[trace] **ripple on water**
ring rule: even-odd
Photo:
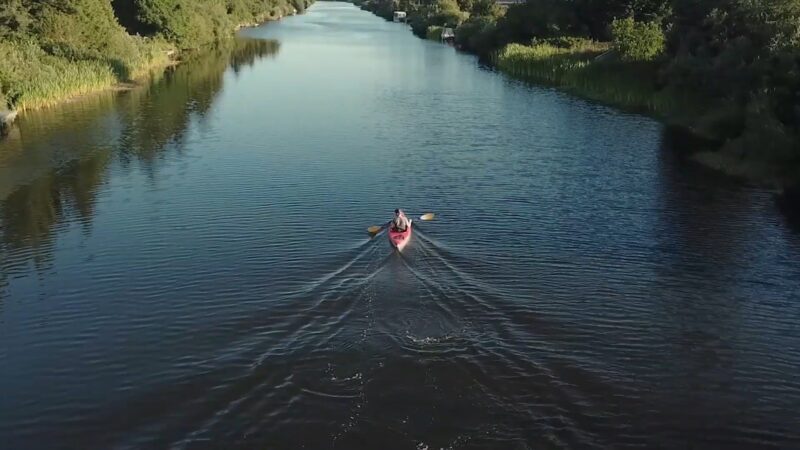
[[[225,49],[182,65],[144,90],[27,114],[17,122],[20,138],[0,141],[0,188],[0,385],[4,386],[0,440],[11,448],[344,448],[788,448],[800,440],[794,419],[800,398],[798,312],[800,236],[783,222],[768,191],[715,178],[673,157],[659,125],[649,119],[590,104],[551,89],[525,85],[479,67],[473,57],[412,36],[404,25],[382,21],[350,5],[319,2],[307,14],[245,31],[248,36],[280,40],[277,52],[238,42],[233,64]],[[395,206],[415,215],[435,211],[436,221],[415,223],[413,240],[401,255],[391,250],[384,234],[371,239],[364,230],[387,220]]]

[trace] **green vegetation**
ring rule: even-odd
[[[444,28],[441,26],[428,26],[426,33],[426,38],[430,40],[440,41],[441,39]]]
[[[297,12],[303,12],[310,3],[306,0],[115,0],[114,3],[129,31],[151,33],[177,45],[180,49],[195,48],[212,43],[230,36],[232,30],[243,24],[252,24],[293,14]]]
[[[438,40],[441,36],[442,28],[446,27],[455,28],[468,18],[469,14],[460,10],[459,5],[455,0],[437,0],[434,2],[416,9],[412,10],[409,16],[409,20],[412,30],[416,35],[430,39],[428,31],[431,29],[438,30]]]
[[[495,55],[495,63],[499,69],[516,77],[559,87],[587,98],[601,102],[616,105],[627,109],[671,118],[687,127],[692,125],[690,119],[697,119],[698,109],[692,96],[669,89],[657,90],[651,81],[658,73],[656,65],[648,62],[629,63],[612,59],[602,61],[597,59],[611,50],[610,44],[578,39],[549,39],[529,45],[509,44]]]
[[[310,4],[309,0],[0,0],[0,108],[23,110],[48,106],[74,96],[110,87],[118,83],[133,81],[169,64],[177,51],[200,48],[230,37],[235,28],[303,11]]]
[[[31,112],[31,119],[19,125],[26,139],[9,139],[1,143],[0,162],[9,167],[18,167],[25,182],[0,179],[0,223],[0,248],[23,248],[37,266],[46,265],[52,256],[51,251],[56,228],[67,217],[78,216],[86,226],[90,226],[98,191],[107,180],[109,165],[117,154],[124,164],[133,161],[153,171],[167,154],[178,150],[169,144],[184,139],[192,121],[206,116],[223,87],[226,69],[241,70],[259,59],[276,54],[280,48],[276,41],[237,38],[225,40],[188,55],[183,64],[162,72],[149,86],[132,89],[127,95],[116,98],[108,91],[64,104],[57,110]],[[42,144],[48,142],[58,142],[67,137],[71,144],[65,149]],[[24,147],[35,148],[39,155],[33,158],[25,155]],[[121,117],[117,124],[109,125],[106,119],[111,115]],[[76,132],[76,127],[89,127],[93,132]],[[116,151],[97,151],[107,146],[113,146]],[[74,117],[80,117],[80,124],[75,126]]]
[[[456,29],[455,36],[455,41],[456,45],[462,48],[471,50],[481,55],[489,54],[495,47],[495,38],[497,30],[496,20],[491,16],[484,16],[478,15],[469,18]]]
[[[733,162],[715,166],[739,166],[737,173],[747,173],[745,166],[766,163],[780,168],[780,177],[800,179],[800,0],[530,0],[503,10],[489,0],[357,0],[363,9],[380,11],[388,19],[394,9],[408,12],[413,32],[424,37],[430,26],[455,26],[455,43],[459,48],[493,60],[503,71],[522,78],[548,83],[601,102],[648,112],[685,126],[721,144],[717,155]]]
[[[637,22],[631,17],[623,19],[615,19],[611,24],[611,33],[614,46],[622,59],[626,61],[649,61],[654,59],[664,51],[666,38],[660,24],[656,22]]]
[[[148,69],[165,65],[170,60],[160,44],[148,43],[139,38],[134,52],[125,56],[125,60],[113,57],[80,59],[57,56],[47,52],[33,41],[8,41],[0,42],[0,84],[4,103],[0,106],[24,110],[49,106],[64,99],[106,88],[122,81],[130,80],[143,75]]]

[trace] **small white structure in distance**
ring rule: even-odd
[[[402,11],[394,11],[393,16],[393,21],[396,22],[406,22],[407,18],[407,16],[406,12]]]
[[[443,41],[447,41],[452,40],[456,37],[455,36],[453,28],[446,27],[442,29],[441,40]]]

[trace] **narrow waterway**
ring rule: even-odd
[[[306,14],[242,32],[242,38],[186,62],[138,90],[97,95],[20,117],[0,146],[0,447],[12,449],[266,448],[270,449],[609,448],[788,448],[800,446],[800,233],[778,211],[771,192],[720,177],[680,160],[662,126],[651,119],[592,104],[550,89],[526,85],[481,67],[474,57],[414,37],[403,24],[388,23],[347,3],[318,2]],[[396,206],[416,215],[435,211],[436,220],[419,224],[403,254],[392,251],[384,234],[370,240],[365,228],[387,221]]]

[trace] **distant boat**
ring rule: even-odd
[[[446,27],[442,29],[441,40],[445,42],[454,40],[455,36],[453,28],[450,28]]]
[[[15,119],[17,115],[17,111],[1,110],[0,111],[0,123],[9,123],[13,121]]]
[[[7,126],[10,126],[15,119],[17,115],[17,111],[0,110],[0,135],[5,134]]]

